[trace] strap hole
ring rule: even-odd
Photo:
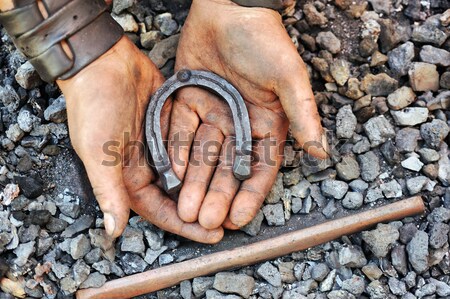
[[[75,14],[73,17],[74,20],[77,20],[78,18],[77,14],[76,16]]]

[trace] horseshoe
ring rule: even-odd
[[[159,175],[164,189],[167,193],[172,194],[180,190],[182,183],[173,170],[166,150],[162,138],[160,120],[162,107],[170,95],[180,88],[188,86],[197,86],[202,87],[216,94],[225,100],[230,107],[232,112],[232,116],[235,129],[236,143],[235,157],[233,163],[233,173],[236,178],[240,180],[245,180],[251,176],[251,156],[252,142],[250,122],[247,109],[243,99],[239,92],[229,82],[212,72],[191,70],[180,70],[162,85],[151,98],[146,115],[146,135],[147,143],[155,168]]]

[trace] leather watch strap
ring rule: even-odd
[[[74,0],[43,21],[37,26],[15,39],[16,46],[28,57],[34,57],[41,54],[52,46],[66,39],[70,36],[77,32],[82,28],[91,23],[100,15],[107,10],[103,0],[85,1],[87,0]]]
[[[8,11],[0,13],[0,22],[4,27],[10,36],[14,37],[19,36],[35,27],[39,24],[44,20],[36,2],[20,7],[18,7],[13,10]]]
[[[110,49],[123,35],[123,29],[110,15],[104,0],[42,0],[48,15],[47,19],[43,17],[36,0],[14,0],[15,9],[0,13],[0,22],[11,36],[18,49],[22,51],[33,65],[44,81],[51,82],[57,79],[68,79]],[[66,42],[71,52],[69,56],[63,48],[62,42]]]

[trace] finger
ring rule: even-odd
[[[293,136],[302,148],[310,154],[316,157],[324,159],[328,157],[328,145],[324,131],[321,125],[320,119],[311,86],[308,80],[308,74],[305,65],[297,53],[291,55],[297,59],[289,62],[288,69],[283,69],[283,74],[279,78],[275,86],[275,92],[278,96],[282,104],[284,110],[290,122]]]
[[[196,113],[189,108],[191,107],[180,101],[175,101],[172,106],[172,111],[171,115],[168,141],[169,139],[168,153],[172,166],[172,168],[180,180],[183,180],[187,169],[189,159],[190,151],[194,137],[200,121]]]
[[[202,124],[197,131],[187,172],[178,200],[178,213],[181,219],[187,222],[195,222],[198,218],[198,214],[216,166],[224,137],[220,130],[210,125]]]
[[[230,230],[239,230],[240,228],[240,227],[232,223],[228,216],[227,216],[222,225],[223,228]]]
[[[83,159],[93,190],[95,196],[104,215],[104,224],[106,232],[112,237],[115,238],[121,235],[127,224],[129,216],[129,196],[126,187],[124,186],[122,172],[122,164],[121,160],[116,160],[110,164],[105,160],[100,163],[91,163],[92,160]]]
[[[200,224],[204,227],[210,229],[217,228],[221,226],[227,216],[234,197],[239,189],[240,181],[235,178],[232,170],[235,150],[235,139],[232,137],[226,137],[222,147],[219,162],[205,198],[201,206],[198,219]]]
[[[217,243],[223,238],[223,229],[207,230],[202,227],[197,223],[193,224],[183,222],[176,213],[176,203],[168,198],[156,185],[151,183],[155,177],[147,163],[146,158],[143,154],[143,146],[135,147],[135,149],[129,163],[129,167],[124,167],[124,176],[130,196],[130,205],[131,209],[151,223],[156,225],[165,230],[202,243]]]
[[[219,96],[204,89],[195,87],[193,88],[185,88],[179,91],[177,95],[177,101],[184,103],[193,111],[195,111],[203,123],[213,125],[217,128],[221,129],[224,135],[227,136],[234,135],[234,126],[232,125],[233,121],[231,109],[227,103]]]
[[[281,163],[284,144],[272,137],[269,137],[256,142],[253,149],[252,177],[242,182],[238,193],[234,199],[231,207],[229,217],[232,223],[239,227],[243,227],[253,219],[256,215],[265,198],[271,189],[272,186],[275,181],[278,170]]]
[[[223,237],[223,229],[221,228],[211,230],[207,230],[197,223],[187,223],[183,221],[178,217],[176,203],[165,196],[161,190],[154,185],[148,185],[135,192],[131,199],[131,208],[138,214],[160,228],[167,231],[201,243],[214,244],[220,241]]]

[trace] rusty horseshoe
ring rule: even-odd
[[[233,165],[233,173],[236,178],[240,180],[245,180],[251,176],[251,156],[252,142],[250,122],[248,112],[243,99],[239,92],[229,82],[212,72],[191,70],[180,70],[162,85],[151,98],[147,111],[146,118],[146,135],[147,143],[155,168],[159,175],[165,191],[170,194],[176,193],[181,187],[182,183],[173,170],[166,150],[162,138],[160,121],[161,111],[164,104],[170,95],[180,88],[188,86],[197,86],[202,87],[216,94],[225,100],[231,109],[233,121],[235,129],[236,147]]]

